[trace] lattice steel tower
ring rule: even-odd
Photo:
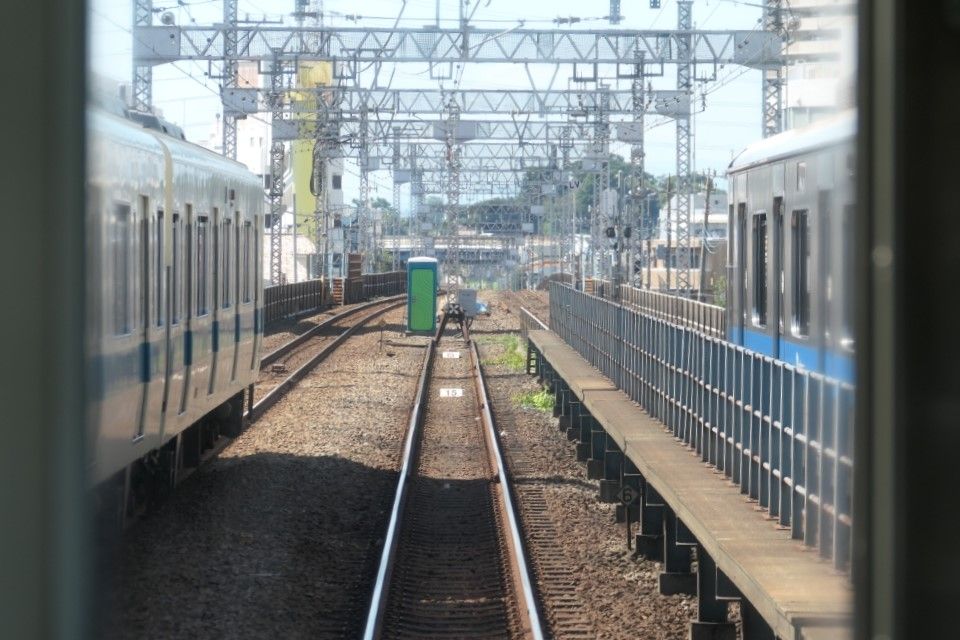
[[[689,296],[691,292],[690,276],[691,262],[691,244],[690,227],[691,205],[691,156],[692,142],[691,119],[691,101],[693,73],[693,55],[691,37],[689,33],[692,29],[692,0],[678,0],[678,49],[677,86],[680,96],[676,118],[676,161],[677,183],[676,227],[677,235],[676,250],[676,272],[677,294],[681,296]]]
[[[781,132],[783,128],[783,103],[784,69],[782,65],[778,65],[772,68],[766,67],[762,69],[763,79],[763,137],[768,137]],[[763,24],[765,30],[782,37],[785,29],[783,19],[783,0],[765,0]]]

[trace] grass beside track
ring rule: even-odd
[[[497,365],[504,366],[513,371],[524,371],[526,364],[526,353],[521,344],[520,337],[514,333],[509,335],[491,336],[484,336],[478,337],[478,342],[485,344],[495,344],[501,346],[503,350],[499,355],[482,360],[484,365]]]
[[[555,396],[545,389],[517,394],[513,398],[514,403],[523,408],[533,409],[546,412],[552,411],[555,403]]]

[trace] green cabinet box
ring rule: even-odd
[[[407,289],[408,293],[407,314],[407,331],[412,332],[428,332],[432,334],[436,331],[437,300],[438,288],[438,263],[436,259],[427,257],[418,257],[407,260]]]

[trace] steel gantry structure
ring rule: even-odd
[[[594,190],[594,248],[604,255],[610,244],[599,236],[616,218],[617,229],[640,226],[644,162],[644,115],[655,113],[677,120],[678,225],[678,289],[689,291],[690,230],[691,108],[695,67],[708,65],[714,78],[720,66],[733,64],[761,70],[764,75],[765,133],[769,123],[781,121],[779,89],[784,64],[782,28],[778,28],[780,0],[765,0],[765,29],[717,31],[692,29],[692,0],[679,0],[676,30],[553,30],[518,28],[499,30],[476,28],[462,18],[457,28],[374,28],[325,26],[321,21],[293,26],[237,21],[237,0],[223,0],[223,23],[214,25],[152,24],[152,0],[135,0],[133,51],[134,95],[139,108],[151,106],[152,66],[184,60],[205,61],[221,68],[224,154],[236,155],[236,119],[267,110],[274,116],[269,195],[272,230],[270,278],[279,279],[284,141],[313,136],[325,158],[343,154],[348,146],[360,160],[360,219],[367,226],[370,170],[393,170],[395,207],[399,205],[401,184],[409,184],[415,219],[421,215],[426,188],[446,195],[447,221],[456,226],[462,187],[475,182],[491,184],[536,170],[547,171],[537,180],[564,185],[574,162],[593,166],[600,188]],[[392,63],[426,63],[432,70],[476,63],[507,63],[573,65],[572,87],[537,89],[528,69],[532,89],[396,88],[377,86],[381,66]],[[629,194],[624,203],[610,201],[609,151],[611,139],[630,144]],[[331,61],[335,82],[305,101],[303,88],[288,85],[300,61]],[[240,61],[254,61],[271,77],[267,88],[237,86],[237,66]],[[663,77],[665,65],[677,66],[677,89],[645,88],[646,78]],[[360,78],[371,66],[377,75],[369,88]],[[619,3],[611,2],[610,23],[620,22]],[[617,254],[626,247],[632,269],[632,246],[617,238]],[[610,77],[597,70],[606,64],[617,69]]]

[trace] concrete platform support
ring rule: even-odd
[[[776,635],[770,627],[747,599],[741,599],[740,603],[742,626],[742,640],[776,640]]]
[[[562,396],[557,398],[557,403],[560,407],[559,426],[562,429],[572,429],[576,424],[576,418],[579,414],[579,408],[580,402],[576,395],[564,384],[564,392]]]
[[[696,575],[692,571],[692,562],[691,551],[689,543],[678,539],[678,520],[673,510],[666,505],[663,509],[663,566],[664,570],[659,577],[659,587],[661,595],[671,595],[682,594],[695,595],[697,591]]]
[[[569,388],[561,378],[555,377],[552,381],[551,390],[557,401],[553,404],[553,416],[557,418],[561,418],[563,403],[565,398],[570,392]]]
[[[622,466],[624,459],[623,452],[612,437],[605,433],[604,440],[603,475],[600,484],[600,501],[606,503],[615,503],[619,501],[618,495],[621,487]]]
[[[568,430],[579,430],[579,419],[582,413],[582,403],[571,393],[563,409],[564,413],[560,420],[560,427]]]
[[[635,465],[629,458],[624,457],[622,469],[621,486],[624,488],[630,487],[638,498],[634,504],[628,505],[621,504],[617,507],[616,514],[616,520],[618,523],[625,522],[627,518],[627,511],[629,508],[629,519],[631,523],[639,523],[641,513],[639,496],[642,496],[642,489],[643,479]]]
[[[697,620],[691,622],[689,640],[736,640],[737,635],[736,626],[728,621],[728,604],[726,600],[718,598],[718,580],[716,564],[703,547],[697,545],[697,595],[698,599]]]
[[[606,433],[601,424],[594,419],[591,432],[591,440],[590,457],[587,462],[587,475],[589,479],[601,480],[604,476],[604,461],[606,445]]]
[[[576,449],[577,460],[585,463],[590,460],[592,453],[592,434],[595,429],[601,429],[594,418],[584,409],[580,413],[579,424],[578,443]]]
[[[663,546],[662,541],[664,500],[641,476],[640,532],[635,539],[637,554],[654,561],[663,561]]]

